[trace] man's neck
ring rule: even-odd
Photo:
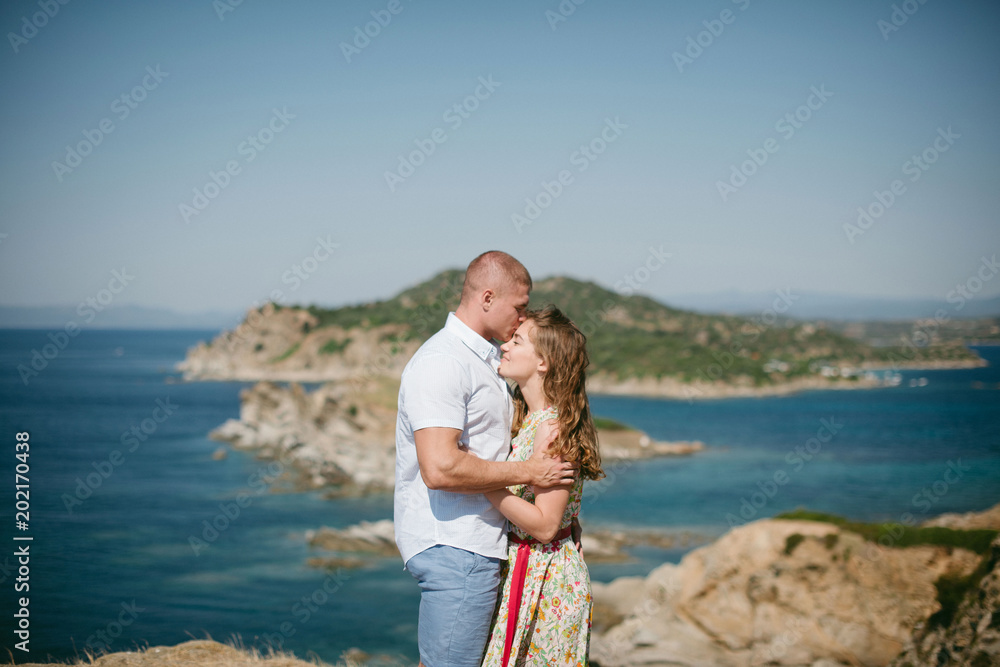
[[[488,335],[485,328],[482,323],[478,318],[474,318],[469,310],[464,308],[460,305],[455,311],[455,315],[460,321],[487,341],[492,341],[492,337]]]

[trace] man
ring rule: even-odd
[[[492,250],[472,260],[467,270],[459,307],[449,315],[445,326],[420,347],[403,371],[398,403],[394,519],[396,542],[408,570],[421,587],[418,633],[421,663],[424,667],[479,666],[496,600],[501,560],[506,557],[506,521],[482,493],[519,483],[547,487],[573,482],[575,465],[539,455],[525,462],[507,462],[513,407],[508,387],[497,371],[501,354],[495,340],[508,341],[524,318],[532,282],[524,266],[509,254]]]

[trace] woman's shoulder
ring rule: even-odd
[[[535,427],[542,421],[546,419],[558,417],[558,411],[552,406],[551,406],[537,410],[526,415],[522,423],[522,428],[529,427]]]

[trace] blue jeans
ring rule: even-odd
[[[405,567],[417,581],[421,590],[418,630],[420,659],[425,667],[479,667],[489,634],[492,615],[496,605],[500,576],[500,560],[446,545],[435,545],[410,558]]]

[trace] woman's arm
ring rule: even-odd
[[[558,531],[569,497],[572,484],[543,488],[534,487],[535,499],[534,505],[504,489],[489,492],[485,494],[492,504],[511,522],[543,544],[551,542]],[[535,449],[532,458],[545,458],[550,446],[558,436],[558,423],[553,417],[542,421],[537,428],[534,440]]]
[[[568,502],[572,485],[560,486],[536,490],[535,503],[532,504],[504,489],[489,492],[485,494],[492,504],[509,520],[541,543],[551,542],[557,533]]]

